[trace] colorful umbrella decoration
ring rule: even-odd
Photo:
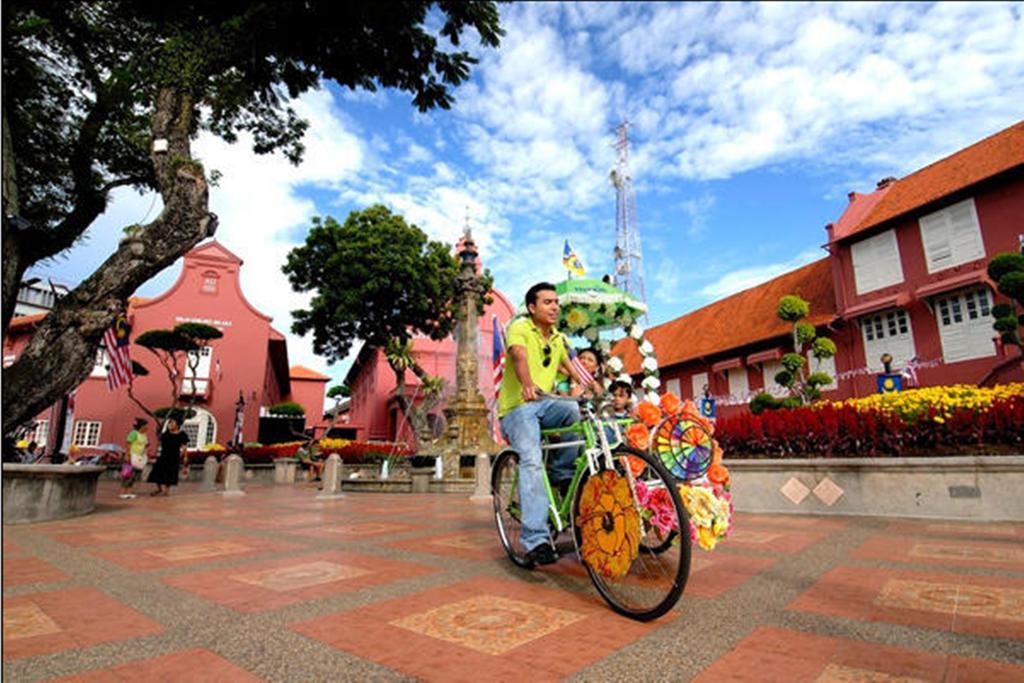
[[[619,329],[627,329],[648,311],[646,305],[634,296],[598,279],[576,279],[563,281],[556,284],[556,289],[561,307],[559,325],[560,329],[573,336],[583,336],[594,342],[597,338],[597,333],[602,330]]]

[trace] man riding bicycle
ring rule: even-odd
[[[530,317],[516,320],[509,327],[506,341],[513,372],[506,372],[499,392],[498,413],[503,434],[520,458],[519,473],[519,492],[522,515],[522,543],[527,552],[526,558],[533,565],[553,564],[559,558],[550,542],[548,527],[548,497],[544,488],[542,471],[541,430],[572,425],[580,420],[579,407],[573,402],[542,396],[553,391],[558,373],[573,377],[579,384],[585,384],[569,363],[569,341],[556,329],[560,308],[554,284],[542,282],[532,286],[526,294],[525,301]],[[577,448],[553,449],[549,464],[553,486],[557,487],[572,479]]]

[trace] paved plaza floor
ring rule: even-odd
[[[503,557],[488,504],[471,503],[464,495],[347,494],[339,500],[318,501],[313,484],[249,486],[244,497],[230,498],[182,485],[169,497],[120,501],[114,482],[102,482],[97,513],[70,521],[3,528],[3,677],[5,681],[234,681],[419,680],[436,681],[544,680],[855,681],[1024,681],[1024,524],[978,524],[905,520],[738,514],[735,535],[711,554],[695,549],[690,581],[677,609],[654,623],[642,624],[617,616],[605,606],[571,555],[541,572],[516,569]]]

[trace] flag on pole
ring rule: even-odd
[[[919,386],[916,368],[918,364],[918,360],[916,356],[907,362],[901,374],[907,379],[907,387],[917,387]]]
[[[493,373],[493,382],[496,397],[500,391],[500,387],[503,377],[506,359],[501,329],[496,315],[492,315],[493,337],[492,367]]]
[[[564,243],[563,258],[563,266],[572,273],[580,277],[584,277],[586,273],[585,269],[580,259],[570,245],[569,241],[567,238]]]
[[[130,345],[129,338],[130,328],[124,315],[120,314],[115,320],[113,325],[103,334],[103,342],[108,357],[107,374],[108,389],[112,391],[122,385],[130,384],[133,380],[130,352]]]
[[[580,360],[579,355],[572,347],[569,347],[569,352],[570,364],[582,382],[584,388],[588,388],[594,381],[594,378],[584,366]]]

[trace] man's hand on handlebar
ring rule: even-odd
[[[523,399],[527,402],[531,402],[537,400],[543,392],[535,384],[531,383],[523,386],[522,389],[522,393]]]

